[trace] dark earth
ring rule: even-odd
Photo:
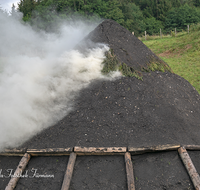
[[[143,81],[133,77],[122,77],[112,81],[103,80],[93,81],[89,87],[79,92],[76,99],[74,99],[74,109],[59,122],[38,134],[21,146],[27,148],[59,148],[79,146],[84,146],[88,147],[117,146],[136,147],[171,144],[178,144],[185,145],[193,144],[197,145],[200,144],[200,96],[193,86],[187,81],[174,73],[156,71],[154,72],[143,72]],[[147,190],[179,190],[194,189],[193,185],[176,151],[151,153],[136,156],[132,156],[135,177],[136,189]],[[70,188],[71,190],[88,189],[118,190],[127,189],[126,178],[125,165],[123,156],[79,156],[76,161]],[[93,44],[88,39],[95,43],[99,42],[108,44],[113,50],[118,59],[129,66],[139,69],[146,66],[152,56],[159,61],[159,58],[154,54],[140,41],[128,31],[112,20],[106,20],[87,36],[80,46],[81,47],[88,43]],[[67,164],[68,157],[33,157],[27,167],[27,169],[30,173],[32,168],[38,169],[38,173],[54,174],[54,178],[28,178],[20,179],[16,189],[53,189],[51,190],[61,189],[63,179]],[[7,168],[15,169],[20,159],[20,158],[2,156],[0,159],[0,168],[4,173]],[[189,153],[198,172],[200,172],[200,160],[199,162],[200,151],[190,151]],[[4,189],[10,178],[0,178],[0,189]]]

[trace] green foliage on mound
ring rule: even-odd
[[[107,74],[112,71],[117,71],[120,64],[120,63],[117,58],[113,53],[113,51],[111,48],[109,51],[105,53],[106,58],[105,59],[102,64],[104,65],[102,71],[103,74]]]
[[[109,50],[109,51],[105,53],[106,58],[105,59],[102,64],[103,64],[102,74],[107,75],[109,75],[110,72],[119,70],[120,72],[121,70],[122,75],[129,77],[134,77],[138,79],[143,80],[143,77],[142,72],[146,72],[157,71],[166,72],[166,71],[174,73],[173,72],[172,70],[164,61],[160,60],[156,60],[155,58],[151,58],[151,60],[148,64],[147,62],[147,67],[142,67],[141,70],[133,69],[135,68],[131,67],[124,63],[120,63],[120,62],[114,54],[112,49]]]
[[[155,71],[168,72],[166,71],[173,73],[172,69],[163,61],[161,60],[156,60],[155,58],[151,58],[150,62],[148,64],[147,62],[147,67],[145,67],[141,68],[141,71],[146,72]]]
[[[124,76],[130,77],[134,77],[138,79],[143,80],[142,75],[142,73],[136,70],[132,67],[127,66],[125,63],[122,63],[119,68],[119,69],[122,73]]]

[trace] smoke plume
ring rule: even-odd
[[[0,106],[0,151],[7,147],[15,147],[21,144],[34,135],[44,129],[52,125],[63,117],[73,108],[72,101],[79,90],[89,85],[90,82],[95,79],[109,79],[101,74],[102,62],[105,57],[105,53],[109,48],[105,45],[101,44],[97,44],[95,48],[86,50],[84,54],[78,51],[73,49],[87,34],[97,26],[97,23],[88,25],[83,22],[79,21],[73,23],[66,23],[61,26],[58,34],[50,34],[43,32],[37,32],[27,25],[25,25],[19,20],[14,19],[0,12]],[[120,75],[117,71],[113,77]]]

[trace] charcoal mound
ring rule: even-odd
[[[45,130],[24,144],[22,147],[39,148],[51,147],[80,146],[143,146],[163,144],[200,144],[200,96],[193,86],[188,81],[173,73],[156,71],[154,72],[143,72],[143,81],[133,77],[122,77],[113,81],[94,81],[88,88],[84,89],[79,93],[79,97],[75,101],[74,110],[59,122],[55,125]],[[138,62],[144,66],[148,60],[148,54],[160,59],[154,54],[141,42],[127,30],[114,21],[110,20],[105,20],[81,42],[79,48],[85,43],[107,43],[113,50],[118,59],[125,62],[133,67]],[[131,56],[134,61],[129,59]]]
[[[116,22],[110,19],[107,19],[97,26],[79,45],[79,50],[83,50],[88,48],[86,47],[92,47],[96,45],[96,43],[101,43],[109,45],[110,49],[112,49],[114,53],[117,57],[120,62],[124,63],[128,66],[140,71],[142,67],[147,67],[148,63],[149,63],[153,60],[155,61],[164,62],[158,57],[148,48],[135,36],[130,32]]]
[[[94,82],[87,88],[82,90],[75,102],[74,109],[60,121],[56,124],[43,131],[22,145],[23,148],[50,148],[84,146],[89,147],[93,146],[97,147],[108,146],[131,146],[135,147],[159,145],[172,144],[200,144],[200,96],[193,86],[187,81],[174,73],[157,71],[153,72],[143,72],[143,81],[133,77],[122,77],[112,81],[99,80]],[[111,20],[106,20],[101,24],[83,40],[79,47],[81,49],[89,42],[91,46],[95,42],[108,44],[113,50],[118,59],[129,66],[139,69],[146,66],[152,57],[159,60],[159,58],[154,54],[141,42],[134,36],[120,25]],[[189,189],[191,183],[186,173],[180,172],[181,163],[176,152],[168,154],[152,155],[145,157],[140,157],[133,158],[138,162],[134,165],[139,179],[136,183],[137,189]],[[82,181],[78,178],[72,180],[72,185],[76,184],[83,189],[90,189],[84,187],[89,184],[83,180]],[[111,182],[115,185],[121,186],[115,189],[126,189],[122,179],[122,184],[118,184],[120,176],[117,175],[121,172],[116,172],[116,178]],[[77,170],[86,163],[89,169],[92,165],[91,161],[77,163]],[[95,189],[104,189],[97,185],[103,182],[96,180]],[[113,160],[110,167],[115,172],[116,165]],[[90,174],[84,173],[86,178],[90,181]],[[95,176],[95,171],[91,170],[92,175]],[[98,162],[104,163],[100,157]],[[148,168],[147,161],[150,166],[151,172]],[[108,167],[106,162],[103,167]],[[148,175],[143,174],[148,170]],[[75,171],[75,177],[79,173]],[[159,162],[163,160],[165,164]],[[169,166],[168,162],[173,163]],[[160,171],[159,176],[156,172]],[[44,164],[41,161],[40,165]],[[155,164],[157,170],[155,171]],[[106,189],[113,189],[110,187]]]
[[[136,147],[144,146],[166,144],[200,144],[200,96],[197,91],[193,88],[189,82],[177,75],[170,73],[156,71],[158,72],[144,73],[143,81],[133,77],[123,77],[114,81],[97,81],[93,83],[87,88],[81,91],[78,98],[76,100],[76,104],[73,111],[55,125],[47,129],[24,144],[22,147],[39,148],[53,147],[76,146],[138,146]]]

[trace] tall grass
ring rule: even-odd
[[[160,57],[166,62],[167,62],[174,72],[175,73],[181,76],[190,82],[196,89],[200,94],[200,24],[196,24],[198,25],[194,25],[190,26],[190,33],[184,32],[177,33],[176,37],[174,36],[162,36],[162,38],[159,37],[161,36],[149,36],[145,42],[144,37],[141,38],[144,44]]]

